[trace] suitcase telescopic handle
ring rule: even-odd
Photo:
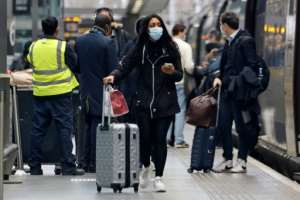
[[[221,86],[220,86],[216,89],[218,89],[217,102],[217,109],[216,122],[215,127],[218,127],[219,123],[219,118],[220,106],[221,92]]]
[[[111,111],[110,106],[111,108],[111,103],[109,99],[109,95],[108,94],[111,89],[112,89],[112,85],[109,84],[107,85],[104,84],[103,87],[103,91],[102,108],[102,119],[101,124],[102,128],[107,129],[108,129],[109,125],[111,122]],[[106,114],[105,111],[105,110],[107,110]],[[107,114],[107,116],[104,115]]]

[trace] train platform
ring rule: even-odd
[[[248,174],[233,174],[225,173],[221,174],[213,173],[205,173],[199,172],[191,174],[187,173],[190,161],[190,149],[183,149],[169,148],[167,163],[164,178],[167,188],[167,193],[153,193],[151,187],[135,194],[132,189],[124,189],[121,194],[114,194],[112,189],[103,189],[101,193],[97,193],[94,174],[87,174],[83,176],[55,176],[53,171],[55,166],[43,166],[45,176],[31,176],[27,175],[23,176],[11,176],[10,181],[13,182],[21,181],[21,184],[4,184],[4,200],[81,200],[85,199],[90,200],[98,199],[105,200],[181,200],[189,199],[190,200],[286,200],[299,200],[300,194],[300,185],[252,158],[249,158],[248,165]],[[187,125],[185,131],[187,141],[191,143],[194,128]],[[216,163],[221,159],[221,149],[217,149],[216,156]]]

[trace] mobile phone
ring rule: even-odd
[[[171,63],[164,63],[164,65],[162,66],[169,68],[170,68],[174,65]]]

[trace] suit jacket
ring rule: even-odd
[[[96,116],[100,116],[102,113],[102,100],[103,78],[107,76],[117,67],[118,63],[115,45],[113,40],[105,36],[103,32],[94,28],[89,33],[79,37],[76,42],[75,48],[78,56],[79,71],[80,93],[82,102],[88,114]]]
[[[222,84],[223,94],[228,98],[233,98],[233,100],[237,101],[237,96],[243,96],[237,92],[239,91],[243,91],[243,88],[235,89],[237,88],[232,88],[232,82],[236,80],[236,77],[240,76],[246,67],[253,70],[253,72],[258,71],[257,58],[255,41],[247,31],[240,30],[234,39],[230,43],[226,42],[222,56],[221,61],[220,67],[221,71],[220,75],[223,85]],[[238,102],[243,110],[251,108],[252,110],[255,103],[258,106],[254,106],[254,110],[259,111],[257,99],[253,100],[252,98],[251,102],[245,102],[248,99],[244,99],[245,101],[243,102]],[[239,38],[243,37],[243,39]]]

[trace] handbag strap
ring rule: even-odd
[[[101,125],[102,127],[106,127],[107,128],[111,121],[111,109],[107,108],[108,107],[106,106],[111,107],[111,102],[109,96],[107,94],[113,89],[111,85],[110,84],[106,85],[104,83],[103,87],[103,91],[102,108],[102,118]],[[106,116],[108,120],[105,120],[105,109],[107,109],[107,116]]]

